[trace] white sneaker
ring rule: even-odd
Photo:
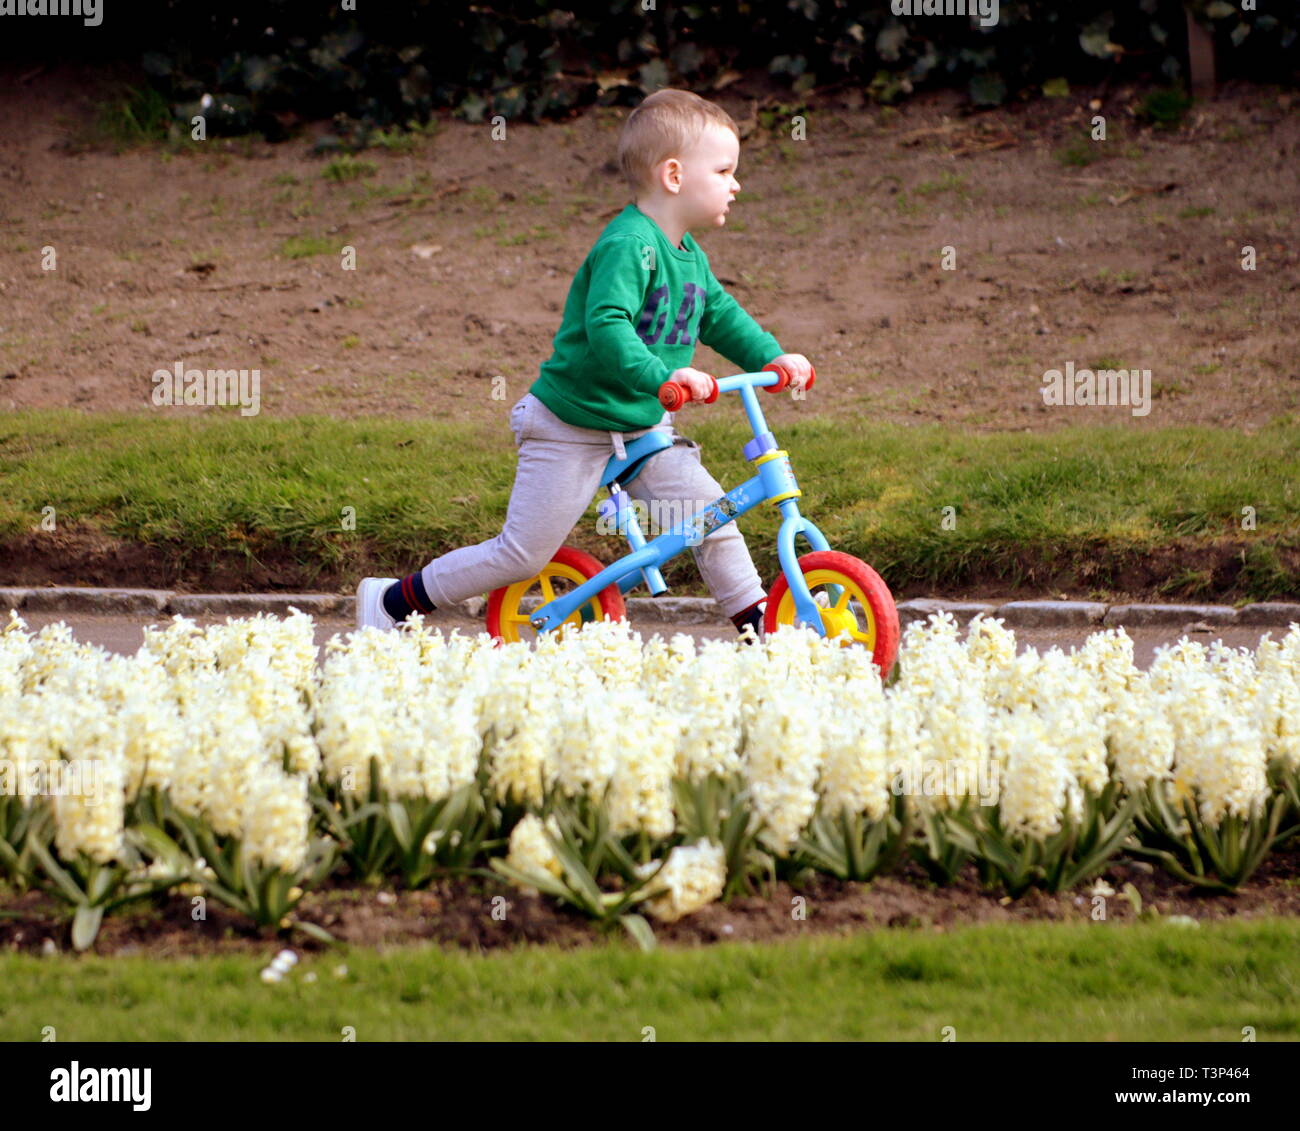
[[[382,603],[382,598],[388,587],[400,580],[395,578],[380,578],[368,577],[362,579],[357,588],[355,603],[356,626],[359,630],[369,625],[384,630],[394,630],[398,624],[385,610]]]

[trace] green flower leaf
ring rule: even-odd
[[[83,906],[78,908],[73,917],[71,936],[74,948],[78,951],[86,951],[94,942],[103,919],[103,906]]]
[[[636,913],[629,913],[619,917],[619,922],[638,945],[643,952],[649,953],[656,948],[657,942],[652,929],[644,917]]]

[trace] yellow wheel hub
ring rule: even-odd
[[[874,652],[877,632],[875,620],[865,594],[855,582],[836,570],[821,569],[805,572],[804,578],[820,609],[822,624],[828,639],[838,639],[841,644],[860,644]],[[787,588],[782,597],[776,615],[777,626],[794,625],[796,617],[794,593]],[[819,587],[839,586],[839,597],[833,602],[825,588],[818,592]],[[851,602],[856,602],[857,611],[852,607]]]
[[[511,642],[535,638],[541,634],[530,625],[531,614],[521,610],[521,602],[535,586],[540,585],[543,604],[551,602],[557,595],[553,582],[560,579],[573,582],[562,591],[568,592],[590,579],[572,566],[551,562],[536,577],[509,585],[503,598],[500,616],[500,633],[502,641]],[[576,610],[552,631],[562,635],[565,625],[574,625],[605,618],[601,604],[596,596]]]

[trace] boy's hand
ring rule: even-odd
[[[714,379],[708,373],[689,367],[683,367],[671,372],[669,379],[688,388],[694,401],[702,401],[711,395],[714,385]]]
[[[814,373],[812,365],[804,355],[795,353],[786,353],[775,358],[767,364],[781,364],[791,375],[790,389],[801,390],[812,380]]]

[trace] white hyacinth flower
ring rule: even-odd
[[[692,845],[674,847],[648,889],[656,893],[644,903],[645,910],[654,917],[665,922],[675,921],[717,900],[723,894],[726,878],[725,854],[722,847],[703,838]],[[640,867],[639,874],[645,876],[657,866],[652,863]]]
[[[506,861],[511,867],[525,874],[544,876],[548,874],[558,878],[563,877],[563,865],[547,837],[547,831],[558,840],[560,836],[560,831],[553,815],[545,821],[531,813],[523,817],[515,826],[511,833]],[[525,891],[536,895],[536,889],[526,885],[519,885]]]

